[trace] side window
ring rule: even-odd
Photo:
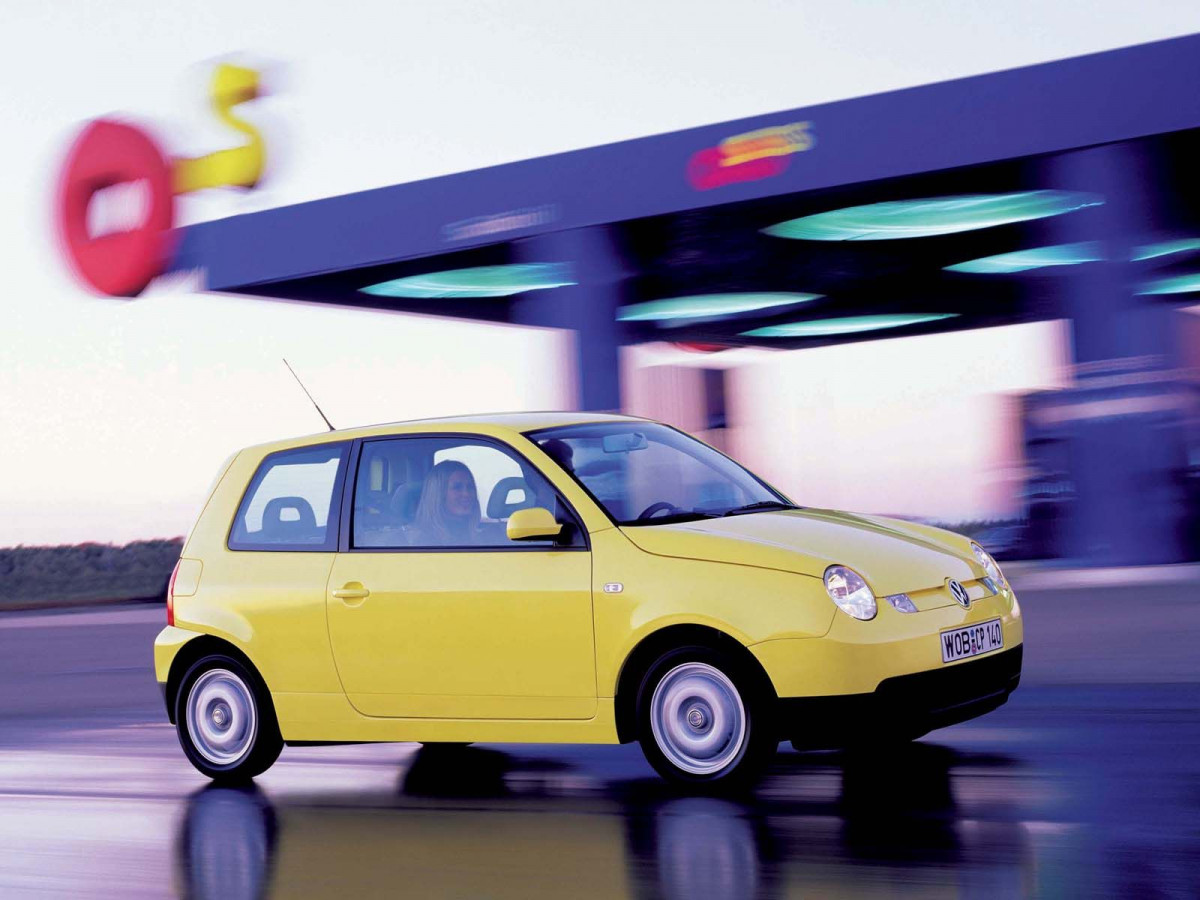
[[[228,545],[231,550],[336,550],[336,522],[330,523],[334,491],[348,445],[339,443],[279,452],[265,457],[249,486],[235,518]]]
[[[584,547],[582,529],[549,482],[516,452],[489,442],[462,438],[411,438],[378,439],[364,443],[355,482],[351,543],[354,548],[511,549],[522,547]],[[564,527],[562,540],[511,542],[506,533],[508,519],[516,510],[535,507],[547,508]]]

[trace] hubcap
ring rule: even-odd
[[[253,696],[249,688],[239,676],[226,669],[213,669],[203,673],[192,686],[188,698],[186,712],[188,732],[197,751],[207,760],[216,765],[228,765],[239,761],[251,748],[257,733],[257,714]]]
[[[705,663],[693,662],[680,665],[666,673],[656,687],[651,700],[651,728],[658,747],[672,764],[691,774],[711,774],[722,770],[735,760],[742,750],[746,733],[746,715],[740,696],[730,679],[718,669]]]

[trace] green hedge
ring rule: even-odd
[[[87,543],[76,545],[0,548],[0,606],[50,606],[102,600],[125,600],[163,596],[166,584],[182,549],[182,538],[130,542],[122,546],[109,544]]]

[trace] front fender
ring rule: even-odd
[[[820,579],[788,572],[731,563],[657,556],[641,550],[616,530],[593,536],[593,589],[597,663],[597,688],[599,697],[614,696],[622,666],[635,647],[652,634],[672,625],[697,625],[716,629],[746,646],[768,640],[820,637],[829,631],[835,610]],[[620,584],[620,592],[604,589],[606,585]]]

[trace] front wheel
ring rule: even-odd
[[[729,655],[707,647],[678,648],[665,654],[650,668],[642,682],[638,705],[639,739],[646,758],[661,776],[673,782],[695,785],[745,786],[756,781],[779,743],[769,718],[769,699],[754,678]]]
[[[184,676],[176,700],[176,726],[181,745],[190,762],[201,772],[216,781],[231,782],[248,780],[263,772],[277,759],[283,744],[268,692],[257,675],[236,659],[221,655],[211,655],[195,662]]]

